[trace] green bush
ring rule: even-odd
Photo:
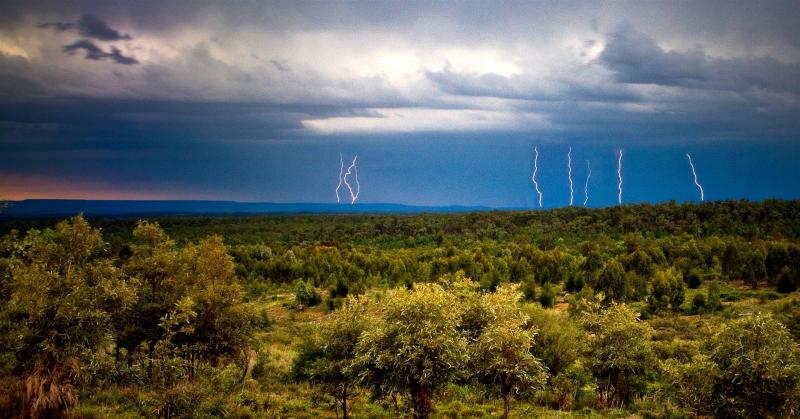
[[[546,282],[542,288],[541,294],[538,299],[543,308],[552,308],[555,303],[555,294],[549,282]]]
[[[704,295],[699,293],[693,297],[692,301],[691,312],[696,314],[701,313],[705,310],[706,304],[706,299]]]
[[[295,300],[297,304],[301,307],[312,307],[318,305],[321,301],[321,296],[311,284],[304,281],[298,281],[295,292]]]

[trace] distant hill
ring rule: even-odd
[[[88,216],[178,215],[252,214],[291,214],[314,213],[334,214],[373,213],[445,213],[483,211],[492,210],[493,208],[481,206],[418,206],[395,204],[365,204],[289,203],[274,203],[194,200],[77,200],[55,199],[30,199],[19,201],[12,201],[10,206],[0,214],[0,218],[18,218],[64,216],[82,213]]]

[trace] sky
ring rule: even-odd
[[[589,160],[588,206],[605,206],[618,204],[617,157],[622,149],[623,202],[700,201],[686,154],[691,153],[706,199],[800,199],[800,15],[796,1],[545,2],[483,1],[246,1],[224,2],[184,1],[11,1],[4,1],[0,22],[0,197],[8,199],[43,198],[119,199],[209,199],[269,202],[335,202],[341,155],[346,162],[358,155],[359,202],[538,208],[538,196],[532,181],[534,146],[539,152],[537,178],[546,208],[569,205],[568,150],[572,147],[574,204],[582,205]]]

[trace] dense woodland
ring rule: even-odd
[[[348,417],[548,417],[552,416],[733,417],[795,417],[800,415],[800,209],[799,201],[729,202],[699,204],[629,205],[604,209],[564,208],[555,210],[403,215],[301,215],[205,217],[152,217],[147,220],[90,218],[6,220],[0,224],[0,384],[0,411],[4,417]]]

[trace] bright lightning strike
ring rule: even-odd
[[[587,166],[587,171],[588,169],[585,185],[584,187],[585,199],[583,203],[584,206],[587,206],[588,201],[589,197],[588,192],[588,188],[589,180],[591,176],[591,168],[589,160],[586,160]]]
[[[570,196],[569,205],[572,206],[573,204],[574,192],[574,188],[572,176],[572,159],[571,155],[572,151],[572,147],[569,147],[568,153],[567,158],[568,156],[568,175],[570,191]]]
[[[623,153],[622,149],[618,149],[618,168],[617,172],[618,176],[618,204],[621,205],[622,203],[623,186],[622,169],[622,165]]]
[[[538,159],[539,155],[538,150],[538,146],[535,146],[534,149],[535,154],[534,159],[534,170],[531,179],[535,186],[535,188],[538,194],[538,204],[540,209],[542,206],[542,193],[540,189],[539,185],[536,179],[536,177],[538,170]]]
[[[339,191],[342,185],[342,180],[344,171],[344,167],[343,158],[341,153],[339,153],[340,157],[340,165],[339,180],[338,184],[336,188],[336,195],[337,203],[341,202],[340,201],[340,198]]]
[[[686,153],[693,176],[695,185],[698,187],[700,193],[700,197],[701,201],[704,201],[704,191],[700,183],[699,183],[694,164],[692,158],[689,153]]]
[[[356,184],[356,191],[351,203],[353,203],[357,200],[360,193],[360,185],[358,177],[358,169],[356,165],[354,168],[354,172]]]
[[[357,154],[353,160],[351,164],[348,168],[342,179],[344,183],[347,187],[349,191],[351,198],[351,204],[354,204],[358,197],[358,193],[360,192],[360,185],[357,179],[357,173],[356,175],[357,192],[355,194],[351,185],[347,179],[350,175],[357,171],[356,163],[357,161]]]

